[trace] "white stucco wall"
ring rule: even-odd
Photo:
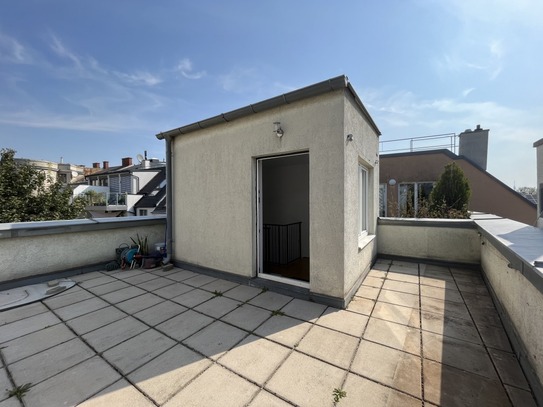
[[[256,158],[309,150],[310,216],[310,290],[315,293],[342,298],[345,292],[344,274],[345,270],[345,187],[351,185],[357,173],[358,156],[364,157],[364,147],[356,145],[357,152],[349,154],[349,180],[346,184],[345,155],[346,90],[341,90],[294,103],[234,121],[173,138],[174,209],[174,259],[249,277],[256,276]],[[359,129],[360,122],[355,119],[356,113],[349,111],[350,131],[366,138],[367,128]],[[285,134],[280,139],[273,134],[273,124],[280,121]],[[349,273],[353,273],[357,255],[349,257]],[[349,240],[350,250],[356,251],[353,242]],[[377,149],[377,143],[372,141],[371,148]],[[348,205],[351,212],[354,202]],[[363,138],[355,143],[365,143]],[[350,174],[355,165],[357,170]],[[349,200],[354,198],[349,192]]]
[[[379,142],[379,137],[364,119],[350,94],[346,99],[345,110],[344,159],[345,163],[344,174],[345,207],[344,228],[345,232],[344,241],[344,282],[343,289],[346,296],[354,287],[369,271],[371,265],[377,254],[377,247],[375,237],[379,205],[379,166],[378,162]],[[369,236],[362,240],[359,239],[359,180],[358,169],[360,163],[368,170],[368,193],[369,197],[368,204],[368,230]],[[346,141],[346,134],[353,134],[353,141]]]
[[[479,264],[481,258],[479,232],[474,227],[458,227],[453,224],[468,224],[472,221],[461,220],[403,219],[385,219],[378,225],[377,238],[378,254],[443,261],[455,263]]]
[[[0,270],[0,282],[8,281],[21,278],[32,277],[47,273],[64,271],[80,267],[85,267],[101,263],[105,264],[115,259],[115,249],[123,243],[131,244],[130,237],[135,237],[138,232],[140,236],[147,236],[151,249],[155,243],[164,242],[165,230],[165,218],[151,217],[86,220],[38,222],[29,222],[17,224],[0,224],[0,258],[2,262]]]
[[[506,313],[513,328],[516,340],[521,342],[523,349],[516,349],[517,353],[522,352],[519,356],[520,360],[527,359],[529,367],[524,363],[524,368],[532,369],[539,384],[534,390],[539,397],[543,396],[540,392],[543,379],[543,318],[543,295],[519,270],[509,267],[510,261],[501,254],[502,248],[498,249],[489,239],[483,238],[484,244],[481,248],[481,265],[485,275],[496,297]]]

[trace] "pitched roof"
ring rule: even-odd
[[[321,82],[287,93],[219,115],[161,133],[155,135],[159,139],[163,139],[168,136],[175,136],[185,134],[235,120],[295,102],[342,89],[345,89],[350,92],[363,115],[368,123],[378,135],[382,135],[380,131],[363,104],[345,75],[342,75],[337,77]]]

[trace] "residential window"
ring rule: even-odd
[[[368,234],[368,171],[363,165],[359,165],[359,225],[359,236],[364,236]]]
[[[379,187],[379,216],[382,217],[386,217],[387,215],[386,207],[387,205],[387,185],[385,184],[380,184]]]
[[[414,183],[403,183],[399,184],[399,208],[401,217],[416,217],[424,204],[428,202],[430,194],[433,188],[434,184],[433,182],[418,182]]]
[[[139,216],[147,216],[148,214],[148,210],[146,209],[139,209],[138,212]]]

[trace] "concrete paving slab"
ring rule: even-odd
[[[78,405],[78,407],[101,407],[105,406],[126,407],[154,407],[155,405],[147,398],[127,381],[122,379],[92,397],[84,402]]]
[[[367,316],[352,312],[329,307],[317,321],[316,324],[344,333],[355,336],[360,337],[365,329],[367,322],[369,318]]]
[[[216,278],[205,275],[199,274],[185,280],[183,280],[183,283],[193,287],[199,287],[212,282],[216,280]]]
[[[525,390],[530,391],[530,388],[524,374],[516,357],[515,354],[495,349],[490,349],[489,347],[488,351],[492,359],[500,377],[503,383],[520,388]]]
[[[102,275],[102,276],[92,279],[81,282],[80,281],[78,285],[83,288],[87,289],[101,285],[118,281],[118,280],[112,277],[106,275]]]
[[[396,291],[406,293],[417,295],[419,294],[419,285],[411,283],[403,282],[387,279],[383,285],[383,289]]]
[[[68,406],[77,405],[108,386],[119,380],[122,377],[102,359],[96,356],[40,383],[32,387],[24,398],[26,407],[61,406]]]
[[[285,359],[290,352],[290,349],[265,339],[250,335],[223,356],[219,361],[219,363],[246,378],[261,385],[265,383],[272,374]]]
[[[221,319],[223,321],[243,329],[251,332],[264,322],[266,320],[271,317],[270,311],[247,304],[244,304],[239,307],[228,314]]]
[[[348,305],[346,309],[349,311],[369,316],[372,312],[375,304],[375,301],[365,298],[355,296]]]
[[[409,396],[403,393],[397,391],[392,388],[377,383],[351,373],[349,373],[343,388],[347,396],[339,401],[338,406],[345,407],[358,407],[362,406],[367,407],[421,407],[421,400]]]
[[[485,348],[483,346],[445,336],[423,331],[422,334],[423,341],[424,357],[440,363],[454,367],[486,377],[497,381],[498,377],[496,371]]]
[[[258,394],[253,400],[248,407],[288,407],[292,406],[291,404],[286,402],[272,394],[262,389]]]
[[[158,404],[162,405],[203,371],[209,367],[212,363],[211,361],[182,345],[177,345],[139,368],[127,377],[142,391]]]
[[[503,327],[489,326],[480,323],[477,327],[482,338],[483,338],[483,342],[487,347],[505,351],[508,352],[512,352],[511,344],[507,335]]]
[[[393,261],[393,262],[389,268],[389,273],[393,272],[396,273],[410,274],[414,275],[418,275],[419,269],[419,267],[417,263],[402,262],[397,261]]]
[[[259,288],[242,285],[240,285],[230,290],[224,294],[227,297],[243,302],[247,301],[255,297],[263,291]]]
[[[332,393],[335,388],[340,388],[345,374],[345,371],[331,365],[295,351],[294,351],[278,369],[266,385],[265,388],[296,405],[305,407],[322,406],[332,406],[333,402]]]
[[[124,282],[125,281],[115,280],[114,282],[89,288],[87,289],[91,292],[96,295],[100,296],[108,293],[117,291],[130,286],[130,285]]]
[[[453,302],[464,303],[463,299],[458,290],[449,288],[444,288],[426,285],[421,285],[421,296],[434,298],[439,300]]]
[[[408,393],[419,398],[421,397],[421,361],[420,357],[368,341],[362,340],[356,354],[351,367],[352,371],[359,374],[401,391]]]
[[[0,312],[0,326],[19,320],[42,313],[49,311],[50,310],[40,302],[36,302],[31,304],[26,305],[13,309]]]
[[[230,312],[238,307],[240,303],[238,301],[221,296],[215,296],[207,301],[193,308],[195,310],[215,318],[219,318]]]
[[[385,270],[381,270],[373,268],[368,272],[367,276],[372,277],[382,278],[386,278],[387,274],[387,271]]]
[[[428,311],[434,313],[441,314],[445,316],[450,317],[465,319],[471,322],[471,317],[466,306],[465,306],[463,302],[454,302],[446,301],[439,299],[421,296],[421,307],[423,311]]]
[[[420,284],[424,286],[429,286],[438,288],[454,290],[458,291],[456,284],[451,275],[450,279],[434,276],[420,276]]]
[[[294,299],[286,305],[280,310],[289,316],[306,321],[313,322],[317,320],[322,314],[326,310],[327,306],[322,304],[317,303],[298,299]]]
[[[216,291],[223,293],[223,294],[235,287],[239,286],[239,284],[229,281],[221,279],[218,279],[210,283],[204,285],[199,288],[203,289],[212,292],[212,293]]]
[[[70,279],[77,282],[81,282],[89,280],[98,278],[104,276],[104,273],[102,273],[98,271],[94,272],[93,272],[81,274],[70,277]]]
[[[145,309],[149,308],[166,300],[158,296],[151,293],[147,293],[140,296],[129,299],[119,303],[115,305],[122,310],[127,313],[133,314]]]
[[[23,336],[57,324],[62,321],[51,312],[46,312],[32,316],[3,325],[0,331],[0,344]]]
[[[97,297],[93,297],[83,301],[60,308],[55,309],[55,313],[62,319],[65,321],[72,319],[109,306],[107,302]]]
[[[132,317],[126,317],[90,332],[81,337],[86,341],[98,352],[102,352],[130,338],[150,328]]]
[[[18,401],[16,397],[13,397],[0,401],[0,407],[23,407],[23,405]]]
[[[310,323],[304,322],[285,316],[276,315],[278,316],[273,316],[254,331],[256,335],[262,336],[289,347],[293,347],[298,344],[301,339],[312,326]]]
[[[485,308],[489,310],[494,313],[496,313],[496,309],[494,304],[490,295],[479,295],[472,293],[463,292],[462,295],[467,306],[470,310],[473,308],[478,308],[482,309]]]
[[[78,335],[82,335],[91,331],[128,316],[127,314],[112,306],[109,306],[67,321],[66,324],[75,331]]]
[[[296,349],[301,352],[305,353],[344,369],[348,369],[358,345],[359,339],[339,332],[315,325],[309,331],[303,338]]]
[[[387,279],[390,280],[404,282],[415,284],[419,284],[419,279],[418,275],[400,273],[396,272],[389,272],[387,275]]]
[[[382,319],[400,324],[407,325],[416,328],[420,328],[420,324],[419,309],[415,308],[404,307],[399,305],[377,301],[371,317]]]
[[[151,281],[157,278],[157,276],[153,274],[149,273],[146,272],[138,275],[129,277],[123,280],[126,282],[132,285],[139,285],[146,282]]]
[[[441,281],[445,280],[451,283],[456,287],[453,276],[450,272],[448,268],[443,267],[439,269],[432,267],[425,266],[427,267],[421,267],[420,276],[422,284],[425,278],[431,279],[435,279]]]
[[[479,334],[473,323],[466,319],[456,318],[450,317],[440,314],[427,311],[421,311],[421,320],[422,329],[428,331],[442,335],[451,337],[471,342],[478,344],[482,344]]]
[[[42,301],[48,307],[54,309],[60,308],[72,304],[95,297],[92,293],[89,292],[78,287],[74,287],[69,289],[66,294],[62,295],[57,295],[48,298]]]
[[[91,349],[82,341],[78,338],[76,338],[28,357],[17,362],[9,365],[9,369],[15,382],[20,384],[31,383],[34,385],[51,377],[94,356],[95,352]]]
[[[535,400],[531,392],[514,387],[513,386],[505,385],[506,392],[507,392],[512,402],[513,407],[537,407]]]
[[[366,329],[363,336],[364,339],[388,346],[402,351],[414,354],[418,356],[420,355],[420,333],[418,329],[395,323],[374,318],[370,318]]]
[[[164,322],[177,315],[181,314],[187,310],[187,308],[180,305],[171,301],[164,301],[153,306],[134,314],[133,316],[147,324],[151,326],[155,326]]]
[[[444,405],[454,407],[479,407],[483,406],[502,407],[511,406],[504,389],[499,381],[492,380],[464,371],[428,360],[424,360],[424,378],[425,400],[437,405]]]
[[[103,357],[125,375],[126,375],[175,345],[176,342],[155,330],[150,329],[125,341],[103,353]]]
[[[247,332],[226,324],[217,320],[182,342],[189,347],[198,351],[215,360],[243,339],[247,334]]]
[[[274,310],[279,310],[289,302],[292,300],[292,297],[287,296],[272,292],[268,291],[262,293],[256,297],[247,302],[250,304],[273,311]]]
[[[8,398],[9,398],[8,392],[13,388],[12,382],[9,380],[7,372],[5,368],[0,368],[0,401],[2,401]]]
[[[171,298],[171,300],[184,306],[190,308],[194,307],[212,298],[213,298],[213,294],[210,293],[204,290],[198,289],[193,289],[193,290],[185,293],[181,295]]]
[[[391,263],[382,263],[378,261],[372,266],[372,270],[387,271],[388,271],[390,264]]]
[[[216,406],[227,407],[236,407],[246,405],[258,391],[258,387],[224,368],[218,365],[213,365],[165,404],[164,407],[183,407],[187,406],[202,407]]]
[[[371,277],[366,277],[362,283],[362,285],[367,286],[378,288],[380,289],[382,286],[384,282],[384,280],[383,278]]]
[[[7,363],[10,364],[27,357],[40,352],[57,345],[75,338],[75,336],[64,324],[58,324],[15,339],[11,341],[7,342],[2,345],[2,354]],[[0,391],[3,389],[0,386]]]
[[[378,297],[378,301],[380,301],[399,305],[412,308],[419,308],[419,296],[411,294],[403,293],[395,291],[388,290],[382,289]]]
[[[199,273],[195,273],[188,270],[178,269],[173,269],[172,271],[168,272],[163,272],[163,276],[174,281],[180,282],[199,275],[197,274]]]
[[[369,299],[376,300],[379,294],[380,290],[380,289],[373,287],[361,285],[355,294],[355,296],[361,297]]]
[[[152,280],[147,281],[137,284],[138,287],[147,291],[154,291],[167,286],[172,285],[172,281],[166,278],[160,277],[159,277]]]
[[[181,341],[215,321],[211,318],[191,310],[189,310],[168,320],[156,326],[155,328],[175,339]]]
[[[478,295],[486,296],[489,295],[487,287],[483,284],[479,285],[479,284],[457,282],[457,285],[459,289],[462,293],[470,293]]]
[[[115,304],[146,293],[147,292],[139,288],[132,286],[130,286],[123,289],[105,294],[101,296],[107,302]]]
[[[191,291],[195,288],[181,283],[176,283],[172,282],[170,284],[153,291],[153,293],[163,298],[170,299]]]
[[[142,274],[146,272],[144,269],[133,269],[131,270],[127,269],[125,270],[117,270],[113,272],[109,273],[109,275],[121,280],[124,280],[131,277]]]

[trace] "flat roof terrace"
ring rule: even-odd
[[[335,393],[341,406],[536,406],[531,390],[512,348],[481,273],[468,268],[458,268],[392,260],[378,259],[345,311],[178,268],[168,271],[157,270],[99,271],[72,277],[79,285],[49,299],[0,313],[0,406],[236,406],[333,406]],[[21,401],[5,392],[27,383],[31,384]]]

